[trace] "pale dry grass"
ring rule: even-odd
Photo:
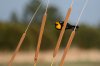
[[[82,50],[77,48],[73,48],[69,50],[65,60],[65,62],[70,62],[85,61],[96,62],[100,62],[100,51],[98,50],[93,49],[89,50]],[[24,63],[25,62],[29,63],[33,63],[34,57],[33,58],[34,52],[33,54],[34,51],[30,52],[19,52],[19,53],[16,57],[14,61],[14,63]],[[38,60],[42,62],[51,62],[51,58],[52,58],[53,51],[46,51],[44,52],[40,52],[39,59]],[[12,53],[4,52],[6,53],[0,52],[0,63],[8,63],[9,60],[12,55]],[[59,62],[61,61],[62,53],[63,55],[63,50],[60,50],[60,51],[57,56],[54,62],[60,63]]]

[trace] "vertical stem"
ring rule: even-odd
[[[38,56],[41,44],[42,37],[44,30],[44,28],[47,16],[47,13],[45,13],[43,17],[41,26],[39,36],[37,46],[36,53],[35,51],[34,63],[37,63]]]
[[[66,58],[66,55],[69,49],[72,42],[75,35],[75,31],[72,32],[67,44],[65,50],[64,48],[64,53],[62,57],[61,62],[59,66],[63,66],[65,58]]]

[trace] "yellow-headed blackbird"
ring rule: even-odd
[[[55,27],[57,30],[61,30],[63,26],[64,21],[58,21],[55,23]],[[67,23],[66,29],[72,29],[72,31],[75,27],[75,25],[70,25],[72,24]],[[78,27],[80,26],[76,26],[76,29],[80,28]]]

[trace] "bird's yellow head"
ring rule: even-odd
[[[61,26],[60,22],[56,22],[55,25],[56,29],[60,30],[61,28]]]

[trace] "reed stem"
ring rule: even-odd
[[[72,8],[71,6],[68,10],[66,17],[64,21],[64,23],[62,28],[57,42],[56,47],[54,51],[53,56],[54,58],[57,54],[59,49],[62,39],[63,36],[66,28],[66,26],[68,22],[72,9]]]
[[[46,21],[47,15],[47,13],[45,13],[43,17],[41,26],[39,36],[37,46],[36,53],[35,51],[34,63],[38,63],[37,62],[38,57],[41,44],[43,34]]]
[[[23,34],[21,38],[15,51],[10,60],[8,64],[8,66],[12,66],[12,63],[15,57],[19,51],[20,48],[25,38],[26,34],[26,32],[24,33]]]
[[[75,31],[72,32],[67,44],[65,49],[64,50],[63,56],[62,57],[61,62],[59,66],[63,66],[65,58],[66,58],[66,55],[71,45],[73,39],[75,35]]]

